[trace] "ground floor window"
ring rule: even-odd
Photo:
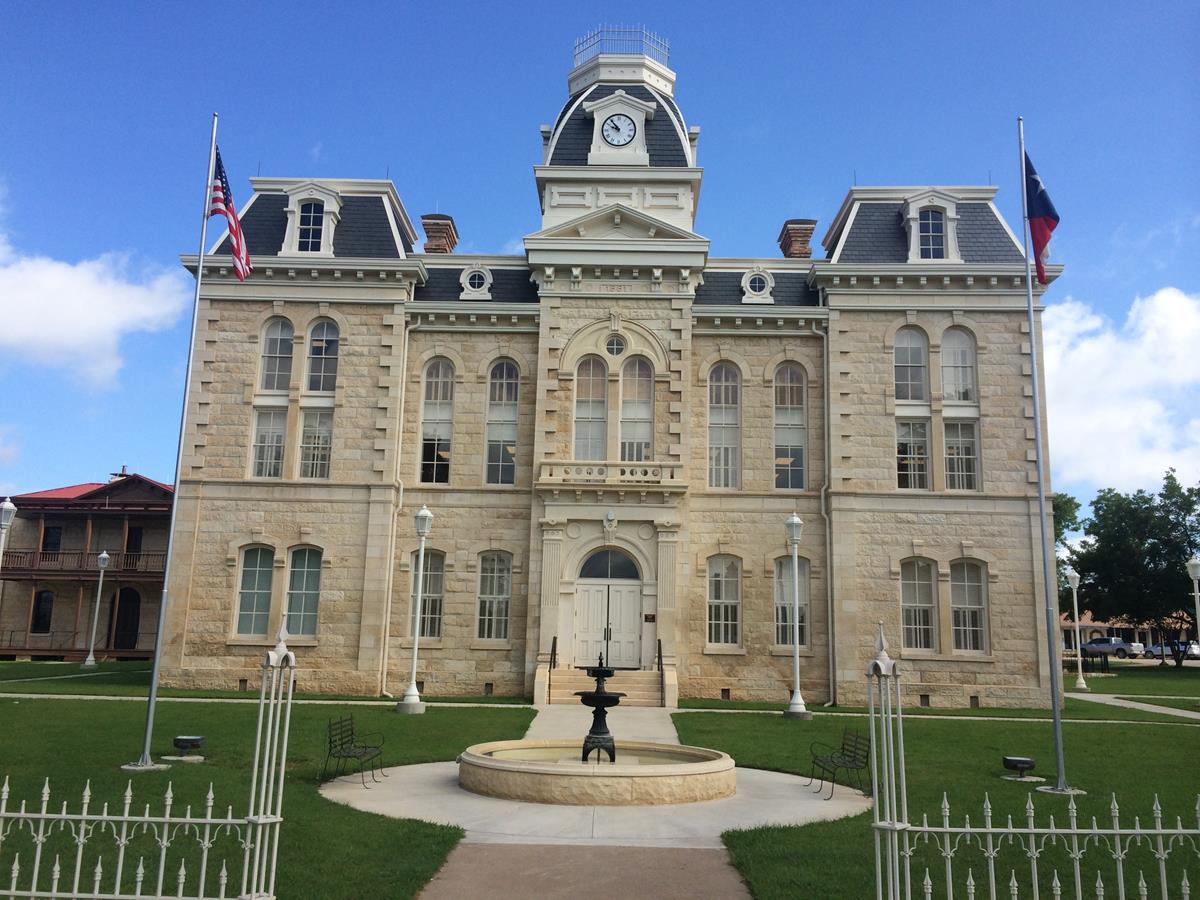
[[[935,638],[936,632],[935,624],[934,575],[933,564],[927,560],[906,560],[901,567],[901,583],[903,647],[910,649],[936,650]]]
[[[740,563],[735,557],[721,555],[710,558],[708,564],[707,640],[710,645],[740,645]]]
[[[424,558],[420,611],[420,629],[419,634],[421,638],[440,638],[442,634],[442,619],[444,572],[444,555],[439,551],[426,551]],[[416,576],[418,565],[418,554],[413,554],[413,592],[411,598],[411,608],[410,633],[414,630],[417,615]]]
[[[793,620],[795,609],[793,587],[792,560],[790,556],[778,558],[775,562],[775,644],[791,646],[793,642]],[[799,614],[797,618],[799,629],[799,645],[803,647],[809,644],[807,631],[808,605],[808,586],[809,568],[807,559],[799,559]]]
[[[967,561],[957,561],[950,565],[950,578],[954,649],[966,651],[981,651],[985,650],[984,635],[984,619],[985,607],[983,570],[980,565]]]
[[[48,590],[37,591],[35,596],[30,625],[30,632],[34,634],[48,634],[51,630],[53,608],[55,596],[53,592]]]
[[[509,554],[501,552],[488,552],[481,556],[478,622],[478,639],[507,639],[512,586],[512,560]]]
[[[320,589],[320,572],[322,557],[321,551],[314,548],[300,548],[292,552],[291,567],[289,578],[287,628],[289,633],[297,635],[314,636],[316,632]]]
[[[243,551],[239,598],[237,633],[243,635],[266,635],[268,630],[274,561],[274,550],[263,547],[251,547]]]

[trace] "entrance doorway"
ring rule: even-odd
[[[622,551],[610,548],[596,551],[583,564],[576,587],[574,657],[576,665],[594,665],[600,655],[604,656],[607,665],[617,668],[641,668],[641,579],[635,562]]]
[[[136,589],[125,587],[118,592],[114,606],[110,608],[109,633],[113,635],[112,650],[137,650],[140,622],[140,594]]]

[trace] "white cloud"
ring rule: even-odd
[[[310,147],[309,152],[310,159],[314,164],[320,161],[323,155],[323,141],[318,141]]]
[[[127,333],[160,331],[174,324],[189,301],[189,278],[181,271],[159,269],[135,272],[127,255],[112,253],[74,263],[19,253],[0,230],[0,315],[5,325],[0,331],[0,357],[63,370],[96,388],[112,385],[122,365],[120,342]]]
[[[15,429],[11,426],[0,424],[0,465],[7,465],[16,461],[19,455],[19,447],[15,437]]]
[[[1195,483],[1200,474],[1200,297],[1169,286],[1134,301],[1124,322],[1116,324],[1082,301],[1071,298],[1047,307],[1043,321],[1050,435],[1050,456],[1057,481],[1082,482],[1125,490],[1159,487],[1164,470],[1175,467],[1184,483]]]

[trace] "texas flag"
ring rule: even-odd
[[[1048,284],[1044,264],[1049,257],[1048,245],[1053,231],[1059,223],[1060,219],[1040,177],[1027,154],[1025,154],[1025,185],[1027,204],[1027,215],[1033,247],[1038,282],[1043,285]]]

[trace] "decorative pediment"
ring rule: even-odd
[[[649,120],[653,118],[657,103],[645,101],[627,94],[624,90],[618,90],[596,101],[584,101],[583,107],[588,118],[596,117],[609,110],[618,108],[636,110],[642,113],[645,119]]]
[[[621,204],[614,204],[527,236],[526,241],[545,239],[578,239],[586,241],[668,241],[705,240],[698,235]]]

